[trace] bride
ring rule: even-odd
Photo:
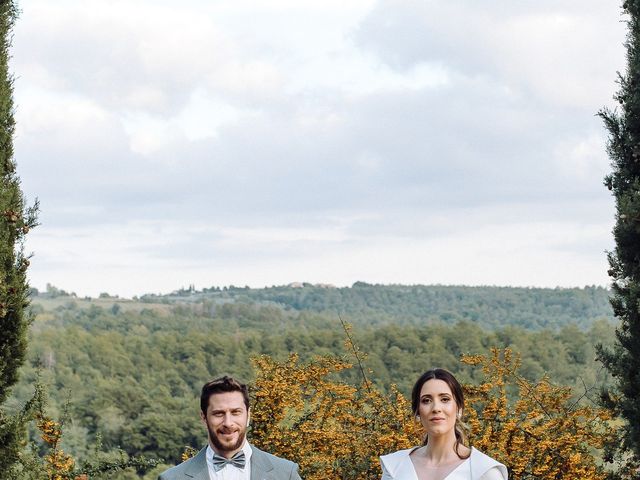
[[[426,372],[417,380],[412,391],[412,410],[425,431],[425,440],[422,446],[402,450],[380,457],[383,473],[382,480],[508,480],[508,475],[506,467],[492,458],[467,445],[467,439],[461,427],[461,421],[464,405],[463,391],[459,383],[451,373],[443,369],[434,369]]]

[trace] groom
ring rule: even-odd
[[[250,416],[248,387],[227,375],[209,382],[203,386],[201,394],[201,419],[208,432],[208,446],[202,449],[197,455],[183,463],[169,469],[161,474],[157,480],[300,480],[297,464],[262,451],[248,443],[245,438]]]

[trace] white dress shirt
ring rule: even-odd
[[[237,468],[236,466],[229,464],[225,465],[223,468],[216,472],[213,466],[213,451],[210,445],[207,448],[206,453],[206,457],[209,475],[210,480],[250,480],[251,467],[250,460],[252,453],[251,447],[246,439],[241,450],[244,452],[246,461],[244,469]]]

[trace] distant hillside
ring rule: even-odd
[[[570,324],[576,324],[582,328],[587,328],[597,319],[613,319],[608,299],[610,290],[600,287],[591,287],[564,289],[498,287],[434,286],[373,285],[357,282],[351,287],[337,288],[325,285],[299,284],[258,289],[231,287],[214,287],[200,291],[192,289],[181,290],[168,295],[145,295],[140,298],[141,302],[179,304],[200,304],[213,310],[218,306],[227,303],[240,303],[278,306],[284,309],[346,315],[353,324],[384,325],[391,324],[410,325],[423,325],[443,322],[449,324],[462,320],[468,320],[485,329],[493,329],[508,325],[515,325],[530,330],[538,330],[544,328],[557,328]]]
[[[36,378],[48,385],[50,411],[59,415],[67,408],[71,418],[62,448],[82,459],[94,455],[90,447],[98,438],[109,452],[121,447],[129,455],[148,455],[178,462],[186,444],[199,449],[204,437],[198,414],[198,393],[204,381],[226,373],[251,381],[256,376],[250,359],[263,354],[282,361],[295,352],[303,362],[322,354],[354,360],[345,347],[345,333],[337,314],[353,325],[352,336],[363,355],[368,379],[385,390],[393,383],[407,396],[415,379],[427,368],[438,366],[450,369],[464,382],[474,382],[480,373],[459,363],[461,354],[487,354],[491,348],[510,347],[521,360],[520,374],[533,381],[546,375],[554,382],[574,388],[576,399],[595,399],[600,388],[611,380],[596,359],[595,344],[611,345],[615,336],[605,289],[593,287],[581,289],[526,289],[522,288],[372,285],[358,283],[349,288],[303,285],[257,289],[237,288],[185,289],[169,295],[146,295],[141,298],[123,299],[104,294],[97,298],[78,298],[54,287],[32,297],[33,324],[30,329],[28,357],[8,405],[15,410],[31,396]],[[338,377],[350,384],[360,383],[363,374],[357,367],[342,371]],[[138,477],[128,472],[108,477],[112,480],[130,480]],[[31,432],[32,440],[38,442],[37,432]]]

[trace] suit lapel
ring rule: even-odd
[[[193,478],[193,480],[210,480],[209,477],[208,467],[206,461],[206,446],[196,455],[190,463],[188,469],[185,470],[185,475],[189,476]]]
[[[250,480],[275,480],[273,473],[273,466],[266,454],[252,445],[252,452],[250,461],[251,463],[251,471]]]

